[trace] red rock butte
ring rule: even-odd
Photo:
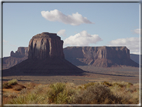
[[[29,43],[29,50],[28,57],[29,59],[33,59],[38,58],[36,59],[41,59],[56,58],[54,57],[59,58],[64,58],[63,49],[63,42],[60,38],[59,36],[58,36],[54,33],[43,32],[43,33],[35,35],[36,36],[33,36]]]
[[[66,60],[65,60],[63,52],[63,42],[57,34],[53,33],[43,32],[43,33],[33,36],[29,43],[29,45],[28,50],[29,48],[28,55],[28,59],[27,59],[16,65],[8,69],[4,70],[3,71],[3,76],[18,75],[76,75],[80,74],[79,75],[83,73],[83,70],[82,70],[69,62]]]

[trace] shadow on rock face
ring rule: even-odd
[[[27,59],[20,63],[6,70],[3,70],[3,76],[16,76],[31,75],[29,76],[36,75],[40,75],[44,76],[49,75],[83,75],[84,71],[72,64],[66,60],[65,61],[63,50],[63,42],[60,38],[60,37],[55,34],[46,32],[47,33],[43,32],[45,33],[38,34],[32,37],[31,41],[30,39],[28,50],[29,49],[28,55],[28,59]]]
[[[15,76],[13,75],[17,76],[30,75],[30,76],[34,75],[38,76],[38,75],[42,76],[53,75],[83,75],[83,73],[86,72],[77,67],[72,64],[66,60],[65,59],[55,58],[51,58],[53,59],[44,60],[40,60],[36,59],[32,60],[29,59],[25,60],[22,62],[6,70],[3,70],[3,76]]]

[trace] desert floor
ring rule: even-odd
[[[3,78],[3,82],[8,81],[12,79],[17,79],[19,83],[20,82],[24,83],[25,82],[30,82],[44,84],[48,84],[58,82],[71,82],[77,85],[84,84],[89,82],[108,81],[123,81],[133,83],[139,83],[139,68],[137,67],[109,67],[105,68],[101,67],[87,66],[77,66],[85,71],[87,71],[81,75],[75,75],[69,76],[71,75],[63,76],[57,76],[59,75],[51,76],[6,76],[1,78]]]

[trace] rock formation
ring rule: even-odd
[[[100,47],[86,47],[86,52],[84,52],[85,47],[66,47],[68,48],[64,48],[64,51],[65,59],[71,62],[72,64],[77,65],[87,65],[92,64],[88,62],[91,61],[89,62],[93,61],[92,62],[95,60],[94,56],[98,57],[97,56],[97,53],[96,55],[92,56],[94,55],[92,54],[94,50],[92,49],[102,48]],[[103,64],[101,63],[107,64],[107,61],[112,62],[113,59],[118,58],[118,60],[123,59],[125,59],[125,57],[129,59],[129,58],[136,62],[137,63],[130,63],[132,64],[131,66],[133,66],[137,65],[138,63],[139,65],[139,55],[134,54],[130,54],[130,56],[129,57],[129,53],[126,47],[124,50],[122,48],[123,47],[106,47],[107,51],[105,51],[105,52],[109,53],[108,57],[105,58],[107,59],[96,59],[97,66],[103,66]],[[28,47],[19,47],[17,51],[14,53],[15,52],[11,52],[12,55],[9,57],[4,57],[3,60],[3,69],[7,69],[27,59],[28,57]],[[116,65],[118,66],[123,64],[124,65],[125,63],[118,64],[118,61],[117,64],[113,64],[109,66],[113,66]],[[127,54],[124,55],[124,52],[121,51],[123,50],[123,51],[126,49]],[[130,66],[128,64],[125,66]],[[115,50],[119,50],[120,51],[115,51]],[[116,63],[116,60],[113,61]],[[96,66],[96,64],[93,65]],[[95,52],[93,53],[95,54]],[[105,56],[104,54],[103,56]],[[130,62],[132,62],[131,60]],[[108,49],[109,48],[111,49]],[[16,54],[17,53],[19,54]],[[62,56],[63,58],[63,55]],[[22,56],[24,57],[21,57]]]
[[[63,41],[57,35],[52,33],[45,32],[43,33],[35,35],[35,36],[30,40],[28,50],[29,48],[28,55],[28,59],[27,59],[16,65],[8,69],[3,71],[3,76],[12,75],[76,75],[80,74],[79,75],[83,73],[83,71],[66,60],[64,59],[63,48]],[[12,54],[13,56],[13,51]]]
[[[127,66],[133,66],[138,67],[138,64],[131,60],[130,57],[130,52],[128,48],[124,47],[109,47],[104,46],[100,47],[68,47],[64,49],[65,58],[71,62],[72,63],[76,65],[91,65],[99,67],[103,67],[120,66],[124,65]]]
[[[56,58],[54,57],[59,58],[64,58],[63,49],[63,41],[59,39],[61,38],[57,36],[57,35],[53,33],[49,33],[45,32],[47,33],[36,34],[38,35],[33,36],[29,43],[29,51],[28,58],[31,59],[36,59],[34,58],[38,59],[53,58],[51,57]]]
[[[28,47],[18,47],[18,49],[15,53],[12,51],[11,50],[10,56],[13,57],[23,57],[28,56]]]
[[[26,60],[28,56],[28,47],[18,47],[18,49],[15,53],[12,51],[11,50],[10,57],[4,57],[2,61],[3,61],[3,69],[7,69],[23,61],[24,60]]]

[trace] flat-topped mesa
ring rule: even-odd
[[[123,58],[127,59],[125,58],[130,58],[130,53],[129,49],[125,46],[117,47],[109,47],[105,46],[95,47],[89,47],[91,46],[87,47],[88,46],[84,47],[68,47],[64,49],[65,54],[68,52],[67,56],[68,55],[76,57],[84,58],[85,56],[85,58],[94,59],[101,59],[105,58],[110,59],[116,58],[114,59],[119,58]]]
[[[129,49],[125,46],[117,47],[113,47],[101,46],[103,47],[98,47],[94,48],[94,49],[96,53],[93,54],[93,57],[95,54],[96,58],[94,56],[94,59],[98,58],[103,59],[101,58],[113,59],[120,58],[118,59],[124,58],[125,59],[129,59],[130,57],[130,53]]]
[[[43,33],[35,35],[36,36],[33,36],[29,43],[29,48],[28,59],[41,59],[56,58],[64,58],[63,49],[63,42],[59,36],[58,37],[56,33],[52,33],[44,32]]]
[[[82,65],[84,64],[96,66],[103,67],[117,66],[121,65],[130,66],[137,66],[139,65],[135,63],[135,62],[130,59],[130,53],[129,49],[125,46],[117,47],[110,47],[106,46],[94,47],[89,47],[85,46],[87,47],[68,47],[64,48],[64,50],[65,58],[72,63],[76,65]]]

